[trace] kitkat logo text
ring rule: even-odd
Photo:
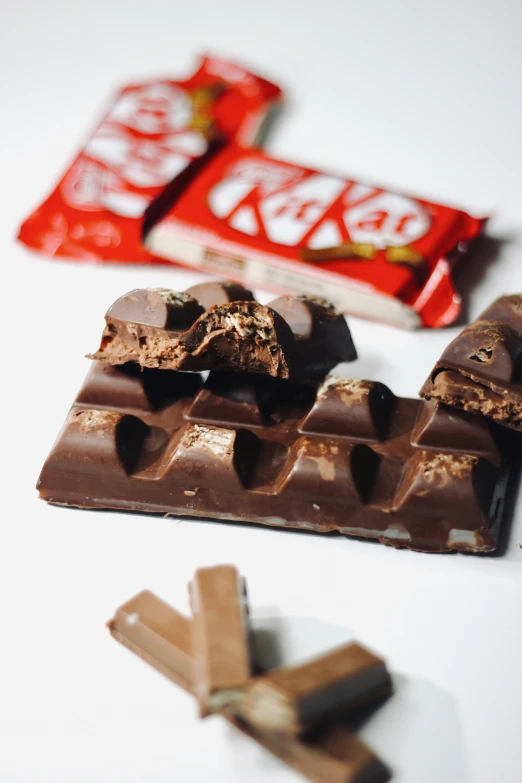
[[[209,206],[213,214],[224,221],[232,228],[245,234],[283,245],[316,248],[334,247],[347,242],[372,244],[377,248],[408,245],[425,235],[430,227],[430,217],[420,203],[412,199],[380,189],[332,176],[308,171],[284,164],[252,158],[245,158],[228,170],[223,179],[211,188],[208,197]]]

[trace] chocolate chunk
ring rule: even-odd
[[[438,399],[448,405],[473,413],[479,413],[517,431],[522,431],[522,294],[502,297],[490,306],[476,321],[465,328],[445,350],[419,393],[427,399]]]
[[[261,731],[230,715],[224,715],[225,719],[239,731],[261,745],[268,751],[314,783],[386,783],[390,777],[390,772],[374,753],[341,723],[334,721],[326,722],[318,731],[303,739],[286,736],[280,733]],[[113,637],[168,678],[190,692],[194,692],[194,667],[191,622],[151,593],[145,592],[128,602],[116,612],[115,618],[109,622],[108,626]]]
[[[297,365],[307,369],[298,373],[300,377],[319,376],[328,372],[338,363],[353,361],[357,356],[345,318],[328,302],[322,298],[302,295],[295,297],[283,297],[269,303],[270,308],[279,313],[289,325],[296,340],[295,349]]]
[[[226,520],[374,538],[388,544],[421,550],[486,552],[495,550],[514,484],[509,478],[517,472],[515,435],[499,427],[500,438],[495,437],[496,450],[483,429],[458,416],[426,416],[425,402],[396,397],[381,385],[336,378],[318,385],[293,383],[260,375],[224,374],[189,393],[186,378],[199,378],[195,374],[144,369],[130,378],[115,367],[99,381],[105,369],[97,363],[72,408],[71,414],[42,470],[38,486],[41,497],[51,502],[86,507],[127,509]],[[147,401],[163,394],[162,377],[169,378],[170,393],[162,408],[152,409]],[[80,430],[78,418],[91,422]]]
[[[235,383],[231,384],[229,374],[216,372],[209,373],[205,386],[195,398],[190,408],[185,415],[189,421],[214,423],[227,425],[231,421],[250,427],[263,427],[268,422],[277,402],[278,392],[281,388],[280,382],[268,376],[254,375],[243,373],[235,379]]]
[[[406,463],[403,478],[395,498],[394,509],[408,515],[440,517],[446,508],[451,507],[463,530],[472,530],[473,521],[489,511],[498,473],[490,463],[475,456],[459,454],[445,454],[417,451]]]
[[[300,431],[304,433],[325,434],[334,434],[342,437],[344,433],[349,437],[368,442],[381,440],[386,434],[395,401],[394,395],[384,384],[362,380],[355,380],[329,375],[318,388],[315,404],[301,426]]]
[[[193,621],[194,687],[199,703],[201,717],[213,712],[231,710],[242,698],[242,690],[249,681],[251,674],[248,619],[245,583],[233,566],[217,566],[212,568],[198,569],[189,587]]]
[[[492,432],[494,425],[481,417],[471,415],[445,405],[437,400],[429,400],[420,409],[418,418],[412,431],[411,438],[412,445],[421,449],[438,452],[444,449],[447,442],[447,433],[451,430],[453,438],[453,448],[455,453],[472,454],[485,458],[498,467],[501,460],[500,452]]]
[[[98,362],[94,362],[80,391],[76,401],[77,405],[87,408],[98,408],[116,411],[123,407],[127,413],[140,417],[145,423],[170,430],[179,426],[180,408],[185,400],[192,400],[202,386],[202,379],[198,374],[156,370],[152,369],[144,373],[137,363],[129,363],[112,367]]]
[[[281,667],[251,681],[246,689],[244,698],[239,704],[239,712],[248,722],[257,728],[294,734],[302,733],[316,722],[332,715],[361,707],[384,698],[391,692],[391,679],[383,660],[379,658],[358,644],[349,644],[328,654],[295,667]]]
[[[274,307],[262,305],[254,301],[250,292],[235,284],[209,283],[196,286],[183,294],[160,289],[135,290],[117,300],[106,313],[106,324],[99,349],[89,357],[114,366],[134,361],[143,367],[194,371],[213,370],[232,370],[265,374],[275,377],[306,379],[323,375],[340,362],[357,358],[346,320],[323,300],[299,297],[276,300]],[[195,300],[194,295],[201,297],[204,307]],[[228,298],[242,296],[239,302]]]

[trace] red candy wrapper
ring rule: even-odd
[[[86,261],[161,262],[144,249],[141,240],[141,229],[144,210],[169,181],[206,152],[210,142],[217,138],[236,141],[246,146],[256,143],[272,106],[283,98],[281,88],[234,64],[214,57],[203,57],[195,73],[185,81],[162,80],[130,85],[121,90],[105,116],[50,196],[21,226],[18,238],[30,247],[49,256],[62,256]]]
[[[148,209],[145,222],[145,245],[159,256],[244,283],[287,293],[297,292],[324,296],[345,312],[410,328],[421,326],[440,327],[453,323],[460,310],[460,298],[454,288],[450,270],[458,257],[464,254],[470,241],[480,232],[485,222],[456,209],[270,158],[264,152],[231,145],[218,151],[189,182],[174,181],[163,196]]]

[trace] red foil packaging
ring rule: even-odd
[[[221,149],[188,181],[175,180],[147,212],[145,223],[145,245],[155,255],[253,286],[259,286],[285,293],[306,293],[325,297],[346,313],[406,327],[441,327],[454,322],[460,310],[460,298],[455,290],[451,274],[455,262],[464,256],[470,241],[479,234],[485,222],[457,209],[351,180],[336,174],[325,173],[271,158],[260,150],[231,145]]]
[[[142,217],[145,209],[167,183],[206,152],[210,143],[218,138],[238,142],[246,146],[256,143],[273,106],[282,100],[281,88],[233,63],[213,57],[202,57],[195,73],[185,81],[160,80],[126,86],[118,93],[105,116],[49,197],[21,226],[18,238],[28,246],[47,255],[97,262],[114,261],[135,263],[161,262],[144,249],[141,240]]]

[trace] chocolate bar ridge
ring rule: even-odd
[[[480,414],[518,432],[522,432],[522,294],[500,297],[474,322],[466,327],[450,344],[444,351],[421,390],[419,394],[427,399],[437,399],[447,404],[471,413]]]
[[[346,321],[329,303],[316,297],[282,297],[265,306],[255,301],[251,292],[234,282],[200,284],[180,293],[164,289],[136,289],[119,298],[108,310],[100,347],[90,358],[113,365],[135,362],[143,367],[190,371],[221,370],[250,371],[287,379],[321,377],[339,363],[356,359],[356,353]]]
[[[495,550],[516,465],[512,462],[513,439],[510,432],[463,413],[456,417],[443,405],[396,397],[383,384],[328,376],[319,385],[294,383],[260,375],[211,373],[203,386],[198,374],[136,368],[134,364],[113,368],[96,361],[43,468],[38,484],[41,497],[51,502],[87,508],[110,508],[243,522],[377,539],[392,546],[439,552],[455,551],[484,552]]]

